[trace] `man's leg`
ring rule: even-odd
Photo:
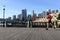
[[[53,23],[51,23],[50,24],[53,28]]]
[[[56,29],[56,21],[54,21],[54,29]]]

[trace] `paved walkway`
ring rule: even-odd
[[[0,28],[0,40],[60,40],[60,28],[58,28],[54,30],[53,28],[49,28],[49,30],[45,30],[45,28]]]

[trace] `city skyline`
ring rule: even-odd
[[[35,10],[36,15],[37,14],[47,10],[47,9],[51,9],[54,10],[52,9],[56,10],[56,9],[60,11],[59,8],[60,8],[59,5],[60,7],[59,0],[0,0],[0,18],[4,17],[3,16],[3,5],[5,5],[5,10],[6,8],[5,14],[6,12],[6,17],[13,17],[11,16],[21,14],[21,10],[23,9],[27,9],[27,14],[31,14],[32,16],[32,10]]]

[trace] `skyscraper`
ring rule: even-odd
[[[9,17],[5,20],[11,22],[11,17]]]
[[[60,11],[56,10],[56,14],[57,13]]]
[[[33,17],[32,15],[33,19],[31,20],[35,20],[37,16],[35,12],[34,11],[33,9]]]
[[[22,20],[22,14],[19,14],[18,17],[19,20]]]
[[[23,21],[27,20],[27,11],[28,10],[24,9],[22,11],[22,19]]]
[[[55,10],[52,10],[52,13],[55,13]]]
[[[34,11],[33,9],[33,18],[36,18],[37,16],[35,12]]]
[[[16,20],[16,15],[13,15],[13,20]]]
[[[42,13],[39,13],[38,16],[39,18],[43,18],[43,17]]]
[[[48,14],[51,14],[51,9],[49,9],[46,11],[50,13]]]
[[[28,15],[28,20],[31,20],[32,16],[30,15]]]
[[[46,12],[44,10],[43,12],[42,15],[43,13],[43,18],[47,17],[46,16]]]
[[[9,20],[11,20],[11,17],[6,18]]]

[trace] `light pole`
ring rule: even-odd
[[[6,23],[5,14],[5,5],[3,5],[3,27],[6,27]]]

